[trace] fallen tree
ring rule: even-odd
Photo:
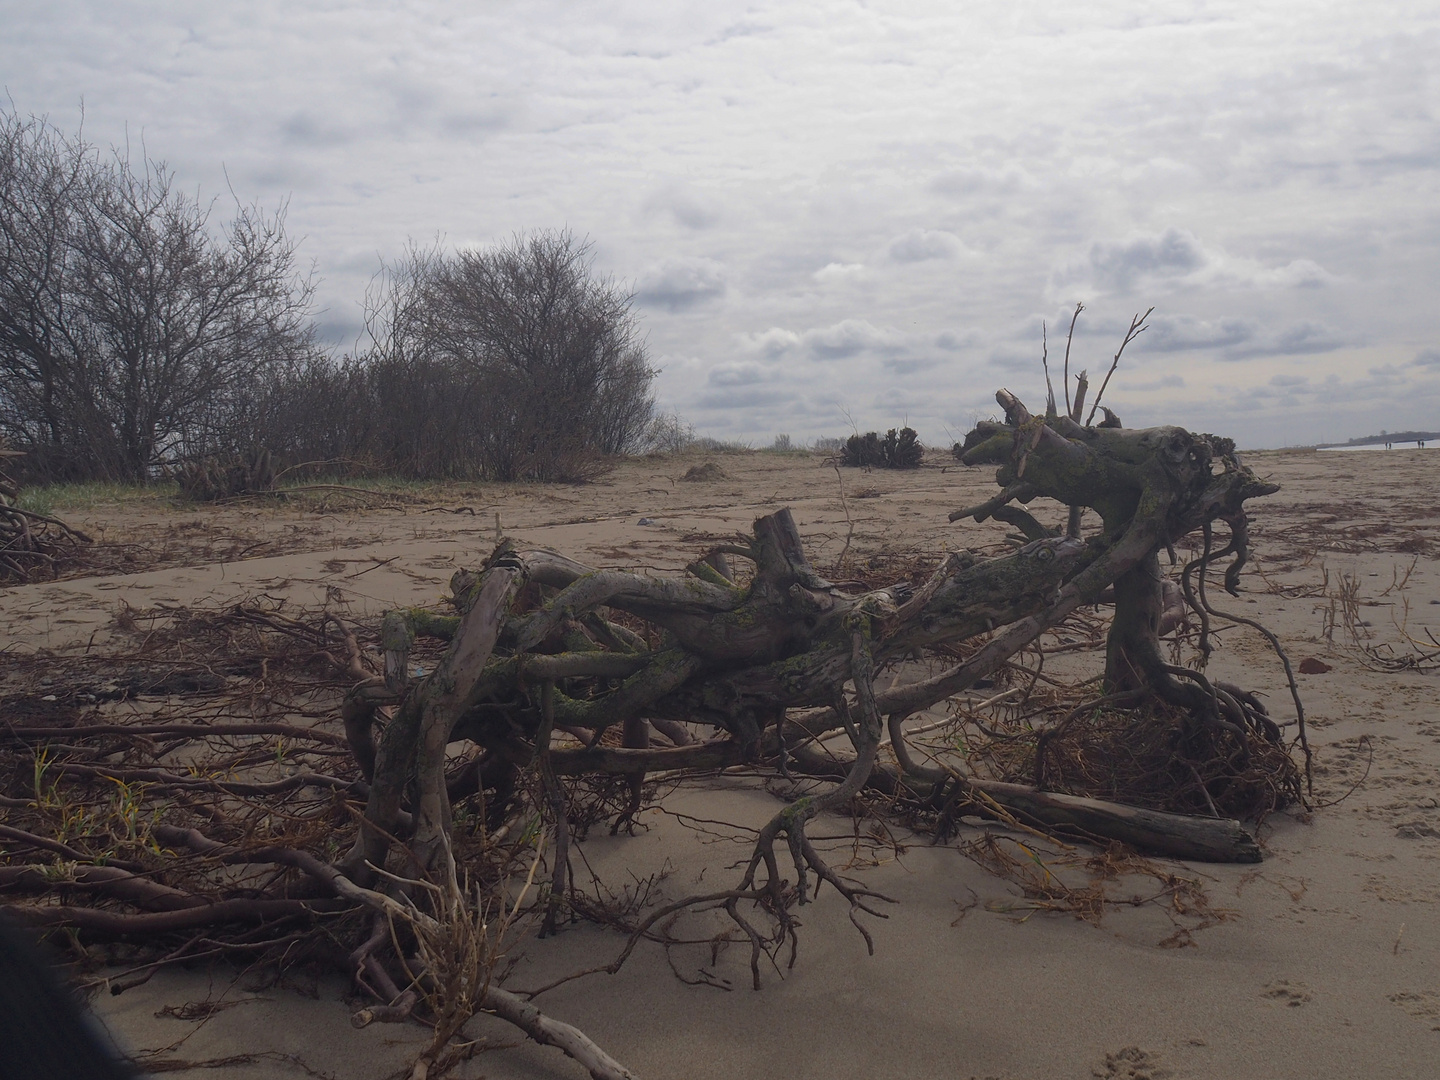
[[[1247,550],[1245,501],[1275,491],[1240,463],[1229,440],[1172,428],[1088,427],[1055,412],[1035,417],[1009,392],[999,392],[1005,420],[979,424],[962,447],[966,465],[997,465],[998,496],[951,518],[998,518],[1020,530],[1024,543],[1001,557],[948,554],[923,582],[854,591],[824,579],[808,561],[797,524],[787,509],[756,520],[752,535],[705,551],[681,576],[656,577],[592,568],[556,552],[501,541],[479,570],[452,579],[453,613],[392,611],[378,631],[378,672],[354,685],[339,708],[354,772],[298,772],[268,785],[141,770],[128,778],[170,791],[264,798],[320,789],[332,803],[359,798],[349,851],[326,859],[305,844],[217,840],[172,812],[145,835],[154,850],[69,876],[63,889],[141,907],[141,912],[39,903],[15,909],[30,922],[103,935],[155,936],[272,919],[277,928],[367,910],[374,917],[342,964],[380,1002],[367,1019],[404,1017],[423,1002],[436,1026],[436,1041],[416,1072],[443,1071],[450,1040],[475,1010],[490,1010],[578,1058],[596,1078],[630,1075],[587,1040],[489,981],[506,927],[523,906],[555,932],[571,892],[567,876],[574,785],[611,777],[624,790],[611,830],[625,828],[642,805],[648,775],[746,765],[837,780],[787,804],[759,832],[747,865],[730,888],[675,900],[639,918],[617,964],[667,916],[698,905],[722,909],[751,946],[751,974],[758,989],[761,959],[797,945],[795,912],[826,881],[849,903],[856,928],[887,899],[827,865],[806,831],[809,823],[869,790],[925,814],[944,832],[963,811],[1185,858],[1258,861],[1260,849],[1224,808],[1270,809],[1301,792],[1281,729],[1253,693],[1166,661],[1158,636],[1167,605],[1159,555],[1198,531],[1205,549],[1180,575],[1183,601],[1201,622],[1202,660],[1214,610],[1204,587],[1209,564],[1232,555],[1225,586],[1234,591]],[[906,736],[905,720],[993,677],[1053,627],[1107,596],[1114,601],[1101,695],[1074,707],[1035,739],[1032,785],[1003,782],[969,772],[962,759],[917,755]],[[1193,772],[1202,815],[1178,815],[1047,790],[1047,745],[1087,710],[1165,724],[1169,760]],[[203,856],[215,866],[282,866],[293,871],[267,890],[203,894],[164,879],[165,851]],[[1040,498],[1100,516],[1094,535],[1046,527],[1025,506]],[[339,671],[365,676],[365,649],[342,625],[343,657],[327,651],[331,628],[322,624],[317,645]],[[876,673],[924,655],[953,661],[912,681],[877,686]],[[477,857],[454,837],[455,804],[466,801],[485,824]],[[539,841],[492,858],[501,840],[538,811],[545,826]],[[0,888],[55,893],[55,880],[19,869],[0,878]],[[448,643],[428,674],[417,678],[411,657],[426,638]],[[1266,773],[1270,803],[1254,807],[1235,795],[1257,771]],[[35,830],[24,841],[50,856],[84,854]],[[71,763],[59,770],[76,782],[124,772]],[[852,745],[849,757],[817,752],[817,742],[842,731]],[[545,849],[548,885],[528,900]],[[1218,551],[1211,537],[1217,522],[1230,534]]]

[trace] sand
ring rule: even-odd
[[[1339,627],[1326,638],[1328,614],[1341,587],[1357,589],[1363,645],[1404,653],[1405,635],[1440,634],[1440,456],[1399,450],[1381,454],[1254,453],[1245,460],[1283,490],[1251,504],[1257,560],[1232,606],[1275,629],[1293,659],[1321,659],[1331,671],[1300,677],[1316,755],[1314,813],[1277,813],[1259,830],[1267,858],[1258,866],[1176,865],[1177,872],[1200,877],[1221,921],[1176,940],[1176,925],[1158,905],[1109,908],[1097,926],[1071,915],[1017,909],[1018,890],[947,847],[912,837],[901,852],[867,848],[854,872],[895,899],[886,921],[869,920],[876,952],[870,957],[833,891],[804,910],[799,960],[792,971],[765,970],[762,990],[749,989],[748,956],[733,948],[710,969],[708,949],[676,948],[673,968],[692,980],[705,968],[713,986],[681,983],[661,948],[643,945],[620,974],[571,982],[539,999],[549,1013],[579,1026],[642,1078],[780,1077],[1226,1078],[1436,1077],[1440,1062],[1440,675],[1384,669]],[[1000,528],[946,523],[946,513],[992,493],[990,470],[965,470],[936,457],[913,474],[844,470],[843,481],[816,457],[760,453],[633,460],[588,487],[453,487],[442,495],[447,513],[412,504],[398,509],[307,511],[269,505],[203,510],[98,506],[70,518],[112,543],[134,543],[136,573],[110,573],[0,591],[0,648],[14,653],[104,646],[120,605],[221,603],[260,593],[345,607],[355,619],[374,619],[390,605],[437,601],[455,567],[474,565],[494,542],[497,513],[505,533],[602,565],[678,569],[708,540],[746,529],[755,516],[790,505],[817,565],[833,561],[847,541],[865,559],[994,543]],[[251,989],[219,969],[163,972],[144,986],[94,1004],[118,1040],[135,1049],[185,1042],[173,1053],[190,1060],[272,1055],[186,1076],[305,1076],[289,1055],[322,1074],[352,1080],[389,1076],[426,1040],[419,1027],[378,1024],[354,1031],[341,979]],[[673,897],[734,876],[747,847],[731,830],[678,815],[756,826],[778,808],[777,786],[725,778],[685,790],[645,816],[636,837],[591,836],[584,849],[592,868],[615,890],[664,870],[658,889]],[[553,940],[526,940],[509,985],[522,989],[612,957],[622,943],[615,931],[575,924]],[[583,1078],[580,1067],[489,1019],[470,1029],[498,1044],[458,1071],[459,1076]],[[1280,667],[1258,636],[1227,630],[1212,665],[1220,676],[1267,692],[1275,714],[1288,711]],[[155,1015],[162,1008],[210,998],[236,1003],[202,1022]],[[722,475],[690,482],[680,477],[710,460]]]

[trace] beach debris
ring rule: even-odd
[[[102,721],[70,688],[93,694],[99,679],[62,678],[49,703],[32,693],[1,736],[17,748],[5,761],[6,843],[17,854],[0,885],[40,899],[11,907],[25,922],[72,930],[82,942],[120,936],[154,943],[153,966],[181,961],[202,941],[212,954],[331,957],[344,940],[343,968],[370,1001],[356,1023],[422,1017],[437,1033],[412,1076],[438,1077],[465,1052],[457,1032],[476,1010],[492,1011],[579,1060],[596,1077],[630,1075],[580,1033],[538,1013],[497,963],[527,928],[551,935],[582,915],[624,927],[628,943],[603,971],[616,971],[642,941],[670,942],[675,917],[712,910],[729,923],[716,940],[748,946],[751,985],[760,988],[763,969],[795,964],[802,909],[829,884],[872,950],[868,917],[886,917],[887,898],[823,856],[812,837],[815,821],[835,812],[888,816],[946,839],[978,816],[1017,836],[1097,844],[1096,880],[1157,872],[1174,907],[1213,923],[1190,880],[1134,863],[1123,845],[1182,858],[1254,861],[1261,853],[1240,821],[1305,798],[1290,738],[1253,691],[1205,675],[1212,623],[1266,629],[1211,602],[1211,577],[1233,593],[1248,549],[1245,501],[1277,490],[1242,465],[1229,440],[1173,428],[1088,427],[1062,415],[1033,416],[1012,393],[998,393],[1005,420],[981,422],[964,440],[964,463],[995,465],[999,497],[957,516],[1005,519],[1022,539],[994,558],[959,550],[895,574],[874,559],[834,582],[809,562],[798,523],[787,508],[757,518],[749,535],[711,544],[680,573],[636,573],[597,567],[502,536],[479,569],[455,573],[446,610],[400,609],[365,627],[334,611],[302,612],[263,599],[222,611],[121,612],[133,665],[155,664],[157,676],[132,682],[181,700],[202,693],[235,705],[180,724],[140,710],[129,725]],[[633,905],[586,896],[570,876],[571,855],[592,826],[631,831],[659,775],[672,783],[739,767],[789,784],[786,804],[756,832],[733,880],[662,903],[637,884]],[[1026,904],[1098,918],[1104,890],[1066,885],[1032,852],[1023,859],[985,831],[970,857],[1031,885]],[[1179,573],[1179,601],[1195,619],[1193,667],[1164,652],[1158,630],[1177,597],[1163,588],[1158,556],[1197,532],[1203,546]],[[1100,685],[1052,686],[1025,658],[1079,646],[1106,651]],[[987,735],[921,750],[909,719],[936,707]],[[1304,719],[1287,656],[1278,652],[1297,710],[1295,734],[1304,750]],[[1040,498],[1058,505],[1066,528],[1047,527],[1036,514]],[[220,682],[170,682],[163,673],[204,669]],[[1071,534],[1074,508],[1090,510],[1100,527]],[[918,679],[890,678],[918,655],[931,665]],[[1166,943],[1188,944],[1184,925]],[[60,856],[65,875],[42,870]]]
[[[54,517],[20,506],[20,484],[0,468],[0,583],[21,583],[43,576],[55,578],[64,563],[73,558],[81,547],[92,542],[89,536]],[[8,459],[23,457],[23,452],[9,450],[0,440],[0,466]]]
[[[275,491],[276,469],[269,450],[259,448],[248,453],[234,456],[228,459],[210,458],[184,463],[171,471],[171,476],[178,486],[181,498],[195,502],[217,502],[242,496],[270,493]]]
[[[852,434],[841,449],[839,460],[840,465],[854,467],[904,469],[918,468],[923,460],[924,450],[918,439],[918,432],[907,426],[900,429],[890,429],[883,438],[873,431],[862,434]]]

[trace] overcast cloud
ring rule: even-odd
[[[188,189],[289,206],[289,225],[320,277],[324,332],[348,348],[359,326],[358,301],[380,258],[398,256],[408,238],[483,245],[531,228],[568,227],[594,241],[598,268],[633,287],[656,365],[661,402],[712,435],[761,443],[784,431],[797,440],[907,421],[938,444],[994,411],[993,390],[1004,384],[1038,407],[1042,322],[1055,358],[1075,302],[1084,301],[1071,367],[1104,368],[1134,313],[1155,305],[1154,328],[1129,350],[1106,398],[1129,424],[1172,422],[1233,435],[1245,446],[1277,446],[1440,424],[1440,85],[1440,10],[1432,3],[1148,3],[1012,3],[543,3],[163,3],[0,0],[0,80],[17,109],[74,129],[84,103],[86,136],[167,160]]]

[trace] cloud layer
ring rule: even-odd
[[[1175,422],[1263,445],[1341,439],[1383,428],[1440,428],[1440,321],[1432,295],[1440,273],[1440,127],[1432,84],[1440,11],[1415,2],[1329,8],[1317,18],[1313,5],[1163,0],[1138,16],[1134,4],[962,5],[863,7],[834,0],[761,6],[727,3],[490,4],[268,1],[238,7],[59,0],[8,9],[0,67],[13,105],[73,130],[83,101],[86,136],[170,161],[187,189],[288,206],[288,222],[323,279],[324,327],[341,342],[352,340],[365,280],[408,239],[482,245],[530,228],[567,227],[594,240],[598,269],[630,284],[643,314],[663,402],[709,433],[763,443],[782,430],[798,439],[908,421],[937,443],[991,412],[999,384],[1040,403],[1042,333],[1055,360],[1076,301],[1084,301],[1070,366],[1104,369],[1134,313],[1155,304],[1152,328],[1129,348],[1107,398],[1129,423]]]

